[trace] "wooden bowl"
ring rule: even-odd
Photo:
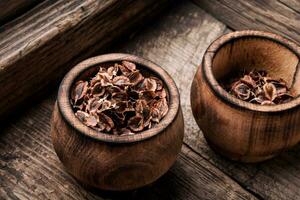
[[[136,56],[125,54],[108,54],[88,59],[82,62],[73,68],[64,78],[59,89],[57,101],[53,113],[51,131],[54,148],[61,161],[69,172],[77,179],[87,185],[105,190],[121,191],[134,189],[151,183],[160,177],[171,167],[180,151],[182,146],[184,131],[183,117],[180,105],[179,94],[175,83],[167,72],[157,65],[149,61]],[[142,71],[153,74],[163,80],[168,94],[169,110],[165,117],[157,125],[152,128],[133,135],[121,136],[105,134],[92,129],[86,126],[76,118],[70,104],[70,89],[75,81],[86,77],[90,77],[98,71],[97,65],[105,66],[122,60],[126,60],[136,63],[138,68]]]
[[[221,154],[231,159],[247,162],[256,162],[266,160],[287,149],[297,144],[300,140],[300,69],[299,59],[300,55],[300,48],[294,43],[278,35],[270,33],[258,31],[238,31],[222,36],[211,44],[206,51],[203,57],[202,64],[198,69],[192,84],[191,93],[191,103],[194,116],[199,126],[202,130],[207,141],[210,146]],[[297,95],[295,99],[287,103],[272,106],[252,104],[238,99],[227,92],[221,87],[220,82],[224,77],[228,77],[238,71],[246,69],[250,71],[253,68],[266,70],[273,78],[282,78],[287,81],[288,85]]]

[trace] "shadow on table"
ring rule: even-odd
[[[141,199],[145,200],[152,199],[174,199],[174,197],[176,197],[180,196],[180,187],[177,186],[176,180],[176,176],[172,171],[173,168],[176,168],[176,173],[180,173],[180,175],[185,176],[185,172],[178,167],[177,161],[172,168],[164,175],[152,184],[136,190],[123,192],[117,192],[105,191],[94,188],[88,187],[89,186],[80,185],[90,192],[99,197],[105,199],[109,199],[116,200],[120,199],[124,200],[129,199]]]
[[[243,187],[257,195],[259,197],[268,199],[276,197],[276,195],[284,195],[286,199],[295,199],[295,197],[299,198],[300,194],[298,189],[300,180],[300,144],[297,144],[296,146],[287,151],[282,152],[273,158],[262,162],[256,163],[243,163],[235,161],[232,161],[220,155],[211,149],[207,149],[204,157],[210,162],[231,177],[236,181]]]

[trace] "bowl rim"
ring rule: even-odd
[[[296,71],[300,69],[300,47],[295,43],[277,34],[263,31],[251,30],[243,30],[229,33],[221,36],[211,43],[211,44],[207,49],[203,57],[202,65],[200,66],[203,72],[202,74],[204,79],[208,84],[208,85],[215,95],[226,102],[239,108],[257,112],[278,112],[285,111],[300,105],[300,95],[297,96],[292,100],[286,103],[275,105],[270,106],[266,105],[261,105],[255,104],[241,100],[228,93],[218,82],[213,75],[212,64],[214,57],[220,48],[222,48],[224,45],[233,41],[244,37],[261,38],[273,41],[285,47],[297,56],[299,60]]]
[[[63,117],[62,117],[69,125],[82,134],[94,139],[105,142],[120,143],[130,143],[139,141],[147,139],[156,135],[160,133],[165,129],[172,123],[179,112],[180,99],[178,89],[174,81],[171,77],[165,70],[155,63],[143,58],[134,55],[121,53],[111,53],[90,58],[81,62],[75,66],[66,74],[61,83],[59,87],[57,99],[58,109]],[[169,110],[162,120],[157,125],[152,128],[138,133],[133,135],[126,135],[122,136],[116,135],[112,135],[97,131],[83,124],[75,115],[70,103],[70,91],[73,84],[76,79],[87,69],[101,65],[101,63],[112,62],[118,62],[123,60],[130,61],[134,63],[147,70],[151,71],[157,75],[164,82],[169,94]]]

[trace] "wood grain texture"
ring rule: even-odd
[[[171,77],[159,66],[145,59],[129,54],[106,54],[85,60],[77,65],[66,75],[61,83],[58,94],[57,102],[55,105],[51,126],[51,132],[54,149],[61,161],[70,173],[79,180],[86,184],[97,188],[114,191],[120,191],[136,189],[149,184],[153,182],[169,170],[175,161],[180,151],[183,142],[184,128],[182,112],[180,106],[179,95],[177,87]],[[91,74],[95,74],[99,69],[99,65],[102,67],[109,67],[113,64],[124,60],[129,61],[135,64],[140,71],[151,73],[164,82],[164,86],[167,92],[167,96],[169,109],[167,113],[161,121],[150,129],[142,131],[136,134],[121,136],[113,134],[108,134],[93,130],[77,119],[72,108],[70,101],[70,94],[77,80],[87,80],[91,78]]]
[[[65,120],[66,120],[76,129],[80,132],[92,138],[103,141],[117,143],[123,143],[139,141],[149,138],[164,130],[173,120],[178,113],[180,105],[179,101],[179,95],[177,87],[174,81],[166,71],[156,64],[148,60],[131,54],[117,53],[111,53],[93,57],[85,60],[81,62],[72,68],[65,76],[59,87],[58,97],[57,101],[58,103],[58,107]],[[136,134],[129,137],[118,137],[114,135],[108,134],[99,134],[99,132],[92,130],[85,125],[82,124],[74,114],[73,110],[69,102],[70,94],[72,90],[71,89],[76,81],[82,79],[90,79],[91,74],[95,74],[98,70],[96,66],[101,65],[101,67],[110,67],[114,62],[119,63],[125,60],[132,62],[136,64],[137,68],[139,68],[142,72],[153,73],[154,76],[158,76],[165,84],[167,92],[167,97],[169,100],[169,109],[168,114],[164,117],[162,121],[150,130],[149,131],[145,131],[141,134]]]
[[[183,121],[181,109],[177,115],[173,122],[164,130],[157,135],[142,141],[120,144],[102,141],[87,137],[77,131],[64,120],[57,106],[55,106],[53,116],[51,132],[54,148],[61,161],[69,172],[80,181],[87,185],[101,189],[113,191],[120,191],[131,190],[148,185],[156,180],[164,174],[174,163],[181,149],[183,137]]]
[[[1,10],[0,17],[0,26],[20,16],[33,7],[37,5],[43,1],[44,0],[3,0],[5,1],[0,1],[0,6]]]
[[[231,159],[246,162],[256,162],[268,159],[294,146],[300,142],[300,124],[298,123],[300,119],[300,98],[295,98],[294,100],[284,104],[268,106],[264,106],[251,103],[240,100],[234,97],[222,88],[222,81],[231,78],[232,74],[238,74],[244,71],[263,70],[267,71],[270,77],[283,78],[287,83],[291,91],[295,92],[295,97],[299,96],[300,85],[295,85],[293,80],[298,80],[297,73],[300,54],[300,48],[295,44],[283,38],[278,35],[260,31],[237,31],[223,36],[212,43],[205,53],[202,63],[199,67],[194,79],[191,90],[191,104],[194,116],[198,124],[207,140],[212,147],[221,154]]]
[[[250,29],[269,31],[277,33],[288,37],[300,43],[300,25],[299,21],[300,15],[300,5],[299,1],[295,0],[253,0],[249,1],[237,0],[192,0],[196,3],[202,8],[204,9],[233,29],[237,30]]]
[[[37,104],[32,108],[26,111],[20,116],[3,128],[0,137],[0,198],[5,199],[113,199],[199,199],[215,199],[217,196],[220,199],[255,199],[231,179],[208,162],[204,160],[189,148],[184,146],[175,164],[168,173],[152,185],[134,191],[123,193],[109,193],[97,190],[87,190],[68,174],[56,155],[51,142],[50,131],[50,119],[55,100],[55,94]]]
[[[0,28],[0,84],[6,86],[1,92],[0,113],[0,117],[5,115],[22,102],[37,92],[42,90],[42,88],[62,75],[73,65],[65,64],[71,61],[76,62],[90,55],[94,44],[99,48],[106,45],[118,36],[122,35],[125,31],[130,29],[141,20],[158,12],[167,5],[168,0],[158,1],[137,1],[127,0],[123,1],[111,0],[107,1],[103,0],[91,0],[87,1],[83,0],[70,1],[60,0],[53,1],[47,0],[21,18]]]
[[[182,152],[174,165],[168,173],[152,185],[133,192],[118,194],[119,193],[108,194],[101,191],[92,191],[97,194],[88,192],[68,175],[55,154],[50,140],[50,119],[52,110],[56,97],[52,95],[24,112],[9,123],[2,127],[0,137],[0,196],[4,198],[16,199],[20,198],[27,199],[101,199],[105,198],[120,199],[243,199],[257,199],[252,195],[243,189],[234,181],[185,145],[182,149]],[[155,58],[155,54],[159,59],[152,59],[160,63],[165,55],[169,63],[162,63],[173,76],[178,69],[175,82],[181,79],[180,72],[187,72],[192,77],[194,72],[188,72],[189,69],[195,71],[199,59],[197,54],[202,54],[209,43],[226,29],[223,25],[189,2],[182,2],[160,17],[160,22],[155,21],[142,31],[114,50],[125,51]],[[189,101],[182,97],[185,115],[192,116],[188,106]],[[199,134],[189,130],[186,138],[196,138]],[[175,66],[173,55],[176,51],[179,64]],[[186,122],[196,125],[190,117]],[[181,90],[185,90],[184,85],[179,84]],[[187,67],[182,68],[183,64]],[[191,128],[188,124],[186,127]]]
[[[207,144],[203,136],[202,132],[197,125],[192,115],[190,104],[190,92],[191,83],[197,68],[201,61],[205,50],[211,42],[219,36],[230,31],[227,27],[198,8],[188,9],[180,4],[173,15],[168,15],[160,19],[160,23],[156,23],[152,26],[130,37],[130,41],[112,51],[118,51],[136,54],[152,60],[166,69],[174,79],[179,88],[181,96],[181,102],[183,110],[185,127],[185,135],[184,142],[202,157],[219,168],[260,199],[296,199],[300,198],[300,193],[298,189],[300,180],[299,174],[300,170],[299,152],[300,146],[298,145],[293,149],[269,161],[258,164],[243,164],[236,162],[230,161],[214,152]]]

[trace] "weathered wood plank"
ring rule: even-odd
[[[185,143],[198,152],[199,154],[231,176],[247,189],[255,194],[259,197],[270,199],[295,199],[300,198],[299,192],[297,189],[300,181],[299,172],[299,157],[297,153],[300,147],[298,147],[293,150],[267,162],[253,165],[242,164],[230,161],[216,154],[208,147],[202,134],[196,124],[190,111],[189,94],[191,81],[193,78],[193,72],[198,64],[201,62],[202,51],[195,53],[193,57],[186,56],[185,52],[196,52],[198,45],[206,46],[212,39],[222,32],[221,30],[218,34],[210,33],[212,38],[205,43],[206,38],[201,39],[197,38],[198,34],[192,34],[188,28],[185,32],[190,32],[190,37],[184,34],[177,37],[171,34],[177,30],[168,30],[170,27],[165,27],[164,31],[158,32],[157,29],[163,29],[159,27],[154,27],[144,30],[148,33],[141,36],[137,36],[130,41],[131,45],[124,47],[125,51],[143,56],[152,60],[165,67],[169,73],[173,76],[180,90],[183,109],[185,120],[185,128],[186,132],[185,139]],[[141,42],[147,37],[148,43]],[[146,53],[142,49],[150,49]],[[173,42],[174,40],[178,41],[183,40],[184,42]],[[207,32],[212,31],[211,29],[206,29]],[[191,43],[186,42],[191,40]]]
[[[81,52],[85,57],[90,55],[90,48],[97,43],[98,48],[106,45],[115,38],[123,34],[125,31],[130,29],[141,20],[153,15],[161,10],[168,4],[169,0],[156,1],[152,0],[148,1],[136,0],[138,1],[128,0],[123,1],[111,0],[107,1],[103,0],[91,0],[87,1],[83,0],[70,1],[62,0],[47,0],[21,18],[0,28],[0,84],[6,87],[1,87],[0,100],[0,115],[4,116],[17,105],[25,100],[30,96],[39,91],[46,85],[64,73],[70,66],[65,63],[76,58]]]
[[[300,193],[298,189],[300,180],[299,174],[300,170],[299,151],[300,147],[298,146],[292,150],[281,155],[271,160],[262,163],[254,164],[246,164],[230,161],[227,159],[222,157],[214,152],[208,147],[204,138],[201,132],[197,127],[189,128],[194,131],[192,133],[196,137],[185,141],[185,143],[198,152],[207,160],[230,176],[232,177],[244,187],[258,196],[267,199],[300,199]]]
[[[104,193],[95,190],[96,194],[87,191],[80,185],[69,175],[65,171],[54,151],[51,143],[49,122],[55,99],[53,94],[50,99],[47,99],[35,106],[18,119],[11,123],[3,130],[0,140],[0,173],[1,177],[0,182],[0,198],[19,199],[101,199],[102,197],[115,198],[125,197],[139,199],[212,199],[228,199],[232,198],[241,199],[247,199],[254,198],[231,179],[188,148],[184,146],[180,155],[176,163],[168,173],[157,182],[149,186],[133,192],[121,193]]]
[[[252,195],[242,188],[230,178],[198,155],[188,147],[184,146],[178,160],[168,173],[152,185],[133,192],[122,194],[115,193],[111,194],[97,191],[93,194],[85,190],[66,173],[54,152],[49,135],[50,127],[49,122],[55,98],[55,94],[27,111],[4,127],[0,136],[0,197],[15,199],[19,198],[42,199],[99,199],[103,198],[130,199],[256,199]],[[187,81],[179,74],[190,70],[194,71],[198,62],[198,54],[203,54],[205,48],[215,37],[225,31],[226,27],[189,2],[181,2],[160,18],[159,22],[150,23],[145,31],[138,32],[136,36],[130,39],[122,45],[118,46],[115,50],[138,54],[156,61],[172,74],[177,82],[181,79]],[[182,95],[183,106],[189,102]],[[182,92],[185,88],[179,85]],[[183,107],[187,113],[187,106]],[[153,58],[156,54],[158,59]],[[186,90],[184,94],[189,95]],[[174,58],[175,51],[177,58]],[[193,71],[187,74],[192,75]],[[166,60],[164,64],[160,62]],[[186,122],[190,121],[186,117]]]
[[[185,143],[211,163],[219,168],[232,177],[248,190],[260,198],[273,199],[300,199],[300,193],[298,189],[300,181],[300,166],[299,155],[300,146],[272,160],[263,163],[255,164],[243,164],[230,161],[213,152],[208,146],[192,115],[190,108],[190,86],[197,66],[201,63],[201,59],[205,48],[217,37],[224,32],[230,32],[224,25],[213,19],[207,20],[208,17],[199,16],[194,19],[184,17],[180,18],[173,17],[173,20],[168,21],[169,27],[162,22],[143,30],[143,34],[137,34],[136,37],[131,38],[130,42],[116,49],[118,50],[139,55],[152,60],[165,68],[172,76],[179,87],[185,122]],[[179,24],[186,24],[190,24],[183,28]],[[173,24],[178,24],[177,27],[172,29]],[[198,29],[202,31],[202,34],[196,31]]]
[[[18,17],[27,11],[31,8],[42,2],[44,0],[29,0],[31,1],[25,0],[3,0],[5,1],[0,1],[0,6],[1,10],[0,17],[0,26],[7,22],[16,18],[17,17]]]
[[[203,8],[230,27],[236,30],[247,29],[253,29],[269,31],[281,34],[295,40],[300,44],[300,25],[299,21],[300,13],[300,2],[296,0],[253,0],[249,1],[237,0],[192,0],[195,2],[202,8]]]

